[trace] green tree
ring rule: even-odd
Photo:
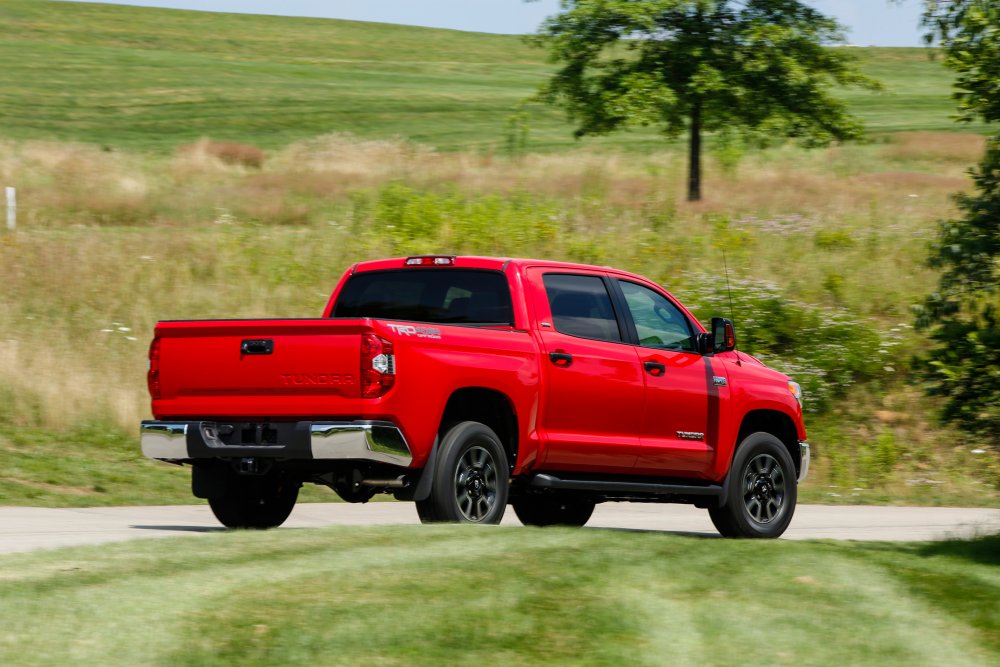
[[[858,85],[875,89],[879,84],[859,72],[853,58],[844,50],[824,46],[843,41],[843,29],[836,21],[796,0],[562,0],[562,11],[544,22],[535,38],[546,49],[559,68],[541,90],[541,98],[565,109],[577,125],[576,136],[605,134],[630,125],[658,126],[670,139],[689,131],[688,200],[700,200],[702,132],[717,130],[738,130],[759,137],[794,137],[811,146],[858,137],[863,128],[829,92],[833,85]]]
[[[962,217],[941,222],[929,262],[941,270],[938,289],[917,308],[917,325],[928,330],[935,345],[925,357],[930,392],[948,396],[944,416],[977,433],[1000,438],[1000,260],[1000,134],[989,138],[985,157],[972,173],[975,189],[955,196]],[[926,0],[923,24],[929,29],[928,41],[940,43],[947,65],[958,73],[955,96],[961,113],[960,120],[981,120],[989,124],[1000,119],[1000,4],[993,0]]]
[[[939,40],[945,54],[945,64],[958,73],[954,96],[958,103],[963,122],[979,118],[988,123],[1000,120],[1000,4],[995,0],[925,0],[923,23],[930,31],[924,36],[929,45]]]

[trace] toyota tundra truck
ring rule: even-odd
[[[271,528],[286,521],[304,483],[328,486],[346,502],[365,502],[380,493],[414,503],[421,522],[499,523],[509,503],[525,525],[585,525],[598,503],[613,501],[685,503],[706,509],[722,536],[776,538],[788,527],[809,462],[800,386],[737,348],[732,321],[714,317],[708,330],[662,286],[640,276],[610,268],[538,260],[434,255],[361,262],[347,269],[319,319],[159,321],[149,351],[148,383],[154,420],[141,423],[141,449],[149,458],[191,467],[193,496],[206,499],[218,521],[231,528]]]

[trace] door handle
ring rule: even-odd
[[[274,343],[272,339],[244,339],[241,344],[241,354],[248,355],[269,355],[273,353]]]
[[[656,377],[662,376],[665,372],[666,368],[665,364],[657,362],[649,361],[645,361],[644,366],[645,370],[650,374]]]
[[[559,367],[569,367],[572,363],[573,357],[571,353],[557,352],[550,352],[549,356],[552,363]]]

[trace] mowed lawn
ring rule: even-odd
[[[398,136],[444,149],[502,150],[508,136],[510,115],[553,71],[544,51],[528,44],[524,38],[361,22],[209,13],[35,0],[3,0],[0,13],[0,138],[80,140],[105,146],[165,152],[203,136],[275,148],[301,139],[332,132],[348,132],[372,139]],[[951,73],[923,49],[852,49],[864,64],[864,70],[886,83],[885,92],[848,91],[844,94],[871,132],[952,129]],[[542,150],[572,145],[571,128],[560,111],[534,103],[528,109],[529,149]],[[653,130],[637,130],[585,143],[646,149],[663,145]]]
[[[0,665],[281,665],[298,664],[457,665],[810,665],[996,665],[1000,657],[1000,537],[934,544],[897,544],[728,541],[626,531],[439,526],[285,530],[137,541],[107,546],[0,557]]]

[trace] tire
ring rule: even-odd
[[[507,505],[509,471],[506,453],[497,436],[492,429],[478,422],[466,421],[457,424],[450,428],[440,442],[436,468],[433,472],[431,493],[427,499],[416,503],[418,515],[423,523],[434,522],[496,524],[500,523]]]
[[[723,507],[713,507],[708,510],[713,523],[723,537],[748,538],[776,538],[785,532],[793,516],[797,499],[797,483],[794,463],[787,449],[779,439],[770,433],[756,432],[746,437],[738,446],[730,472],[727,496]]]
[[[287,519],[295,505],[301,484],[297,482],[292,482],[278,475],[256,476],[240,476],[233,473],[227,481],[225,494],[208,498],[209,506],[216,517],[226,528],[266,529],[279,526]]]
[[[525,496],[512,502],[512,506],[519,520],[526,526],[562,526],[581,527],[585,525],[591,516],[595,508],[595,502],[592,501],[540,496]]]

